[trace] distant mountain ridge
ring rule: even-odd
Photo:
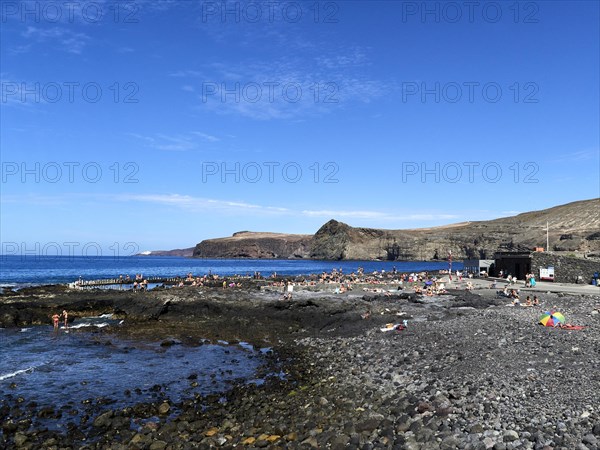
[[[600,251],[600,198],[571,203],[539,211],[524,213],[515,216],[485,221],[469,222],[432,228],[405,230],[385,230],[365,228],[354,228],[336,221],[331,221],[324,225],[315,235],[311,250],[311,258],[336,259],[370,259],[375,258],[391,260],[434,260],[447,258],[449,251],[457,259],[475,258],[488,259],[492,258],[495,252],[503,250],[530,249],[534,247],[546,247],[546,226],[549,225],[550,250],[581,252],[587,253]]]
[[[165,250],[147,251],[139,253],[135,256],[172,256],[185,257],[189,257],[193,256],[193,252],[195,247],[181,249]]]
[[[546,223],[549,227],[550,250],[589,253],[600,253],[600,198],[569,203],[544,210],[523,213],[515,216],[485,221],[466,222],[430,228],[393,230],[354,227],[335,220],[328,221],[313,235],[302,235],[278,233],[239,232],[229,237],[204,240],[193,249],[193,256],[203,258],[304,258],[334,260],[346,259],[351,260],[429,260],[446,259],[450,251],[455,259],[479,258],[486,259],[492,258],[495,252],[505,250],[531,249],[535,247],[546,247]]]

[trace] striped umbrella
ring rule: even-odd
[[[549,327],[554,327],[559,325],[559,323],[564,324],[565,322],[565,318],[563,314],[559,312],[555,311],[545,311],[542,315],[538,321],[543,325]]]

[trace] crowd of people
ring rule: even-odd
[[[174,286],[181,288],[188,286],[195,287],[211,287],[220,286],[224,289],[242,287],[242,279],[263,280],[267,283],[265,287],[280,290],[282,299],[291,300],[293,296],[294,286],[322,288],[332,284],[335,294],[343,294],[353,290],[358,286],[362,291],[392,296],[394,292],[407,290],[427,297],[431,297],[448,293],[446,286],[450,282],[451,287],[471,291],[475,289],[470,273],[465,283],[463,279],[463,273],[459,270],[452,272],[443,269],[433,273],[427,271],[407,273],[399,273],[394,266],[391,271],[382,270],[365,273],[363,267],[358,267],[356,271],[345,274],[342,267],[317,274],[293,278],[280,276],[275,272],[266,278],[259,272],[245,276],[221,277],[211,272],[201,276],[195,276],[190,272],[184,277],[178,278]],[[528,298],[523,303],[520,298],[519,289],[514,286],[518,283],[518,278],[509,274],[506,278],[506,284],[503,289],[496,291],[498,295],[511,299],[511,304],[518,306],[535,306],[540,303],[536,296],[532,299]],[[125,284],[133,282],[133,291],[148,291],[148,280],[144,278],[142,274],[136,274],[134,282],[129,275],[119,277],[120,283]],[[533,274],[526,274],[525,287],[535,287],[535,278]],[[496,290],[498,282],[494,279],[488,287]],[[452,275],[457,276],[453,281]]]
[[[388,272],[383,270],[365,274],[362,268],[349,274],[344,274],[342,270],[334,268],[331,272],[325,272],[292,282],[284,280],[272,281],[268,286],[274,288],[283,288],[283,299],[291,299],[290,285],[324,287],[328,285],[334,285],[334,293],[339,294],[351,291],[357,286],[362,287],[361,291],[393,296],[395,291],[407,290],[427,297],[431,297],[448,293],[447,288],[448,283],[455,289],[464,289],[469,292],[476,288],[471,273],[465,281],[462,271],[450,272],[446,270],[441,270],[434,274],[425,271],[416,273],[398,273],[395,269]],[[510,275],[506,279],[506,284],[503,289],[496,291],[498,295],[511,299],[511,304],[518,306],[539,306],[539,299],[535,295],[532,299],[529,295],[525,301],[521,301],[519,289],[515,286],[519,279]],[[535,287],[535,278],[533,274],[526,274],[526,287]],[[497,289],[498,281],[494,280],[487,286],[491,289]],[[450,276],[455,274],[454,282]]]
[[[299,277],[292,282],[284,279],[270,282],[267,287],[277,289],[283,288],[283,299],[291,299],[290,286],[326,288],[331,285],[335,294],[342,294],[353,290],[358,286],[362,291],[392,296],[395,291],[412,290],[416,293],[428,296],[432,296],[447,293],[446,283],[441,277],[442,273],[432,274],[426,271],[415,273],[398,273],[395,267],[390,271],[383,270],[365,274],[364,269],[359,267],[357,271],[345,275],[342,269],[335,268],[330,272],[325,272],[307,277]],[[466,289],[472,289],[473,285],[469,282]]]

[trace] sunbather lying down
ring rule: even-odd
[[[584,326],[575,325],[568,323],[564,324],[560,323],[556,326],[558,328],[570,330],[581,330],[587,327]]]
[[[398,323],[396,324],[390,323],[386,324],[386,326],[379,329],[383,332],[396,331],[394,330],[399,331],[403,330],[407,328],[407,321],[403,321],[402,325]]]

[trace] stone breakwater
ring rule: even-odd
[[[148,293],[134,302],[146,302],[151,317],[116,330],[103,330],[141,339],[164,339],[167,335],[183,340],[198,337],[244,339],[262,346],[270,342],[274,351],[265,373],[283,368],[284,376],[272,376],[262,385],[238,385],[224,395],[191,398],[174,404],[166,394],[154,402],[123,408],[98,405],[80,425],[70,424],[65,431],[32,428],[32,417],[43,415],[50,418],[69,411],[41,411],[25,399],[3,398],[0,408],[0,446],[11,448],[168,449],[218,448],[489,449],[596,449],[600,447],[600,324],[600,297],[541,293],[541,308],[510,307],[491,290],[459,291],[433,298],[404,294],[388,296],[354,291],[339,296],[321,292],[295,292],[294,301],[281,301],[278,294],[251,289],[231,290],[183,290],[179,292]],[[555,307],[573,324],[587,325],[581,332],[547,328],[536,324],[542,311]],[[406,330],[381,332],[382,325],[409,320]],[[360,318],[366,310],[372,311],[369,319]]]

